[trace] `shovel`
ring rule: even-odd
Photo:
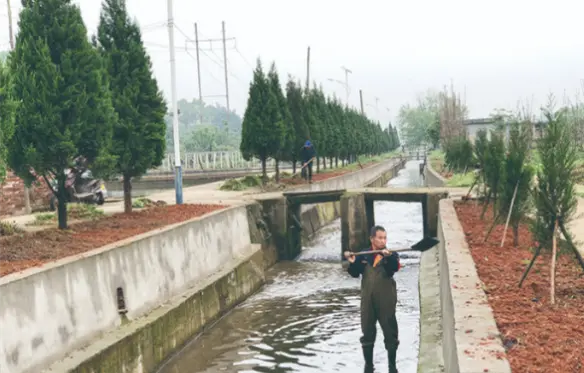
[[[408,248],[390,249],[390,251],[394,252],[413,251],[424,252],[428,250],[437,245],[440,241],[433,237],[424,237],[421,241]],[[354,256],[370,254],[379,253],[380,250],[372,250],[370,251],[365,251],[352,253]]]

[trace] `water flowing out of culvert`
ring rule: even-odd
[[[351,278],[340,265],[340,221],[338,220],[321,230],[311,242],[305,244],[303,251],[296,261],[278,263],[268,272],[266,286],[218,322],[208,331],[188,345],[162,368],[160,373],[275,372],[338,372],[355,373],[361,371],[363,363],[360,344],[359,291],[360,280]],[[398,288],[398,303],[397,316],[400,329],[400,346],[398,352],[398,368],[401,373],[416,373],[417,366],[419,330],[418,253],[402,253],[402,263],[406,266],[395,276]],[[412,245],[421,239],[423,234],[421,203],[375,202],[375,220],[388,230],[388,247],[402,247]],[[388,185],[399,187],[420,186],[418,162],[412,160]],[[387,371],[387,358],[383,343],[383,334],[378,326],[375,356],[377,371]]]

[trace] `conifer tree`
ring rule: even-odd
[[[123,176],[124,207],[126,213],[132,212],[131,182],[133,177],[138,177],[146,173],[148,169],[154,168],[160,165],[165,154],[165,141],[166,125],[164,119],[167,109],[163,96],[153,75],[151,62],[143,43],[139,26],[129,16],[125,0],[105,0],[102,6],[97,37],[93,40],[97,45],[109,74],[112,100],[118,119],[114,125],[112,153],[117,156],[115,171]]]
[[[260,59],[258,59],[253,79],[250,85],[248,101],[242,124],[242,135],[240,149],[245,159],[249,160],[254,157],[259,158],[262,166],[262,176],[265,183],[267,180],[266,162],[268,158],[274,157],[280,149],[283,137],[281,113],[276,96],[272,91],[262,67]]]
[[[536,220],[532,228],[533,237],[544,247],[551,248],[552,234],[555,230],[556,221],[562,226],[566,227],[575,212],[577,203],[573,173],[576,167],[577,153],[577,146],[571,132],[572,128],[568,125],[564,111],[554,111],[549,109],[543,112],[547,120],[543,138],[539,140],[537,148],[541,162],[541,166],[537,173],[537,184],[534,194],[534,199],[536,210]]]
[[[79,7],[68,0],[28,0],[23,2],[15,48],[10,59],[10,65],[13,76],[12,94],[18,104],[15,115],[15,128],[14,135],[9,143],[9,166],[30,185],[34,178],[33,173],[42,176],[49,183],[49,178],[56,178],[58,185],[57,191],[59,228],[67,229],[67,193],[65,189],[66,169],[71,166],[75,157],[83,156],[96,175],[107,169],[113,159],[108,153],[112,137],[112,124],[115,118],[107,85],[107,79],[99,53],[90,45]]]
[[[11,88],[10,83],[8,66],[2,61],[0,61],[0,185],[4,181],[7,170],[7,158],[8,154],[6,145],[12,137],[14,130],[14,113],[16,106],[10,95]]]
[[[287,105],[291,115],[292,125],[292,144],[290,150],[290,160],[293,165],[293,173],[296,173],[296,164],[300,159],[300,152],[306,140],[309,138],[308,127],[306,123],[304,111],[305,111],[301,84],[295,82],[291,76],[289,78],[286,89],[286,97]]]
[[[270,89],[276,100],[277,107],[279,110],[279,120],[277,116],[273,118],[274,131],[280,134],[280,148],[275,152],[274,157],[276,162],[275,181],[279,183],[279,162],[283,160],[290,160],[293,143],[293,124],[291,114],[279,80],[279,76],[277,72],[275,63],[272,63],[268,78]]]

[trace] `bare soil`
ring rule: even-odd
[[[169,225],[185,221],[227,207],[222,205],[185,204],[181,205],[158,206],[127,214],[121,213],[105,217],[98,220],[71,224],[68,230],[48,229],[33,233],[23,233],[5,237],[0,237],[0,276],[3,276],[70,256],[88,251],[143,233]]]
[[[501,333],[513,373],[584,373],[584,299],[584,274],[573,256],[568,254],[559,256],[556,267],[556,305],[550,305],[550,274],[551,250],[539,256],[523,284],[522,288],[517,287],[520,279],[533,255],[530,249],[534,246],[531,234],[526,225],[522,224],[519,231],[519,247],[513,247],[513,236],[512,229],[507,230],[504,248],[499,248],[505,225],[499,225],[494,229],[487,242],[483,243],[486,232],[492,221],[492,213],[488,210],[484,220],[479,219],[483,206],[470,202],[454,204],[461,222],[480,278],[485,285],[489,303],[493,310],[497,325]]]

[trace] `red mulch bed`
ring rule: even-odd
[[[37,266],[73,255],[85,252],[137,235],[159,228],[191,219],[227,207],[222,205],[185,204],[179,205],[158,206],[126,214],[121,213],[105,217],[99,220],[83,222],[70,225],[68,230],[64,231],[52,228],[36,232],[0,238],[0,276],[4,276],[14,272]]]
[[[484,221],[479,218],[483,207],[472,202],[454,204],[463,228],[480,278],[485,283],[489,303],[493,310],[497,325],[503,337],[507,351],[507,355],[514,373],[584,373],[584,274],[573,255],[563,255],[558,258],[556,266],[556,304],[552,306],[549,301],[550,293],[550,274],[551,250],[539,257],[524,282],[522,288],[518,288],[519,281],[533,255],[530,249],[533,243],[531,235],[526,225],[520,225],[519,247],[514,249],[512,229],[508,229],[504,247],[499,248],[504,228],[504,223],[494,229],[487,243],[483,244],[484,237],[492,221],[492,213],[488,210]]]

